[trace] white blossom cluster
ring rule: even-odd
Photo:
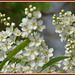
[[[69,39],[68,40],[66,47],[65,45],[66,51],[65,52],[65,56],[70,56],[70,58],[64,60],[63,62],[64,66],[63,69],[66,70],[67,73],[75,73],[75,40],[73,41]]]
[[[41,67],[48,62],[53,55],[53,48],[48,49],[48,47],[45,43],[45,41],[42,36],[41,38],[39,33],[36,32],[38,31],[42,32],[43,30],[44,28],[45,30],[45,25],[43,25],[43,21],[38,19],[41,18],[42,14],[38,11],[36,11],[36,7],[32,7],[32,5],[30,5],[29,8],[25,8],[25,12],[26,18],[24,18],[22,19],[22,23],[19,24],[20,28],[19,30],[19,28],[15,28],[15,23],[10,23],[9,22],[8,20],[10,19],[10,18],[6,20],[2,23],[7,24],[5,25],[9,27],[4,28],[6,29],[4,31],[3,29],[0,33],[0,61],[1,63],[13,49],[19,44],[23,41],[27,39],[25,38],[29,38],[31,42],[30,41],[29,45],[22,50],[13,57],[6,63],[5,64],[0,72],[5,73],[37,73],[41,71]],[[21,59],[24,58],[26,58],[23,61],[23,63],[21,63]],[[52,70],[51,72],[55,72],[55,69],[53,70],[50,68]],[[3,14],[0,14],[0,17],[2,17],[1,15]],[[44,71],[46,72],[50,72],[50,71]],[[48,70],[50,69],[48,68],[47,68]],[[8,23],[10,24],[8,25],[8,24]]]
[[[59,17],[56,18],[56,15],[53,16],[53,23],[56,27],[56,31],[55,29],[56,33],[59,33],[59,35],[61,38],[61,42],[67,40],[65,39],[69,39],[67,41],[67,43],[65,47],[66,51],[65,52],[65,56],[69,56],[71,58],[66,59],[65,58],[63,62],[64,66],[63,69],[68,73],[75,73],[75,18],[74,13],[73,15],[71,11],[64,12],[64,10],[61,10],[60,14],[59,12]]]
[[[53,23],[52,21],[53,25],[57,26],[56,27],[56,31],[55,29],[56,33],[59,33],[60,38],[61,36],[61,41],[64,41],[68,38],[72,40],[75,39],[75,25],[74,21],[75,23],[75,18],[74,13],[73,15],[71,11],[64,12],[64,10],[61,10],[60,14],[59,12],[59,17],[56,17],[55,13],[53,17]]]
[[[0,12],[0,21],[3,25],[4,23],[4,26],[6,26],[4,31],[3,29],[0,33],[0,62],[4,60],[4,59],[7,55],[7,54],[14,48],[10,46],[14,46],[13,45],[15,42],[17,36],[15,36],[15,34],[13,33],[15,33],[13,29],[15,25],[15,23],[11,22],[13,23],[9,23],[10,17],[7,17],[7,19],[5,18],[5,14],[1,14]],[[16,29],[15,28],[15,30],[16,30]]]

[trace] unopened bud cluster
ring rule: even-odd
[[[0,23],[2,23],[7,26],[15,26],[15,23],[11,22],[13,23],[10,23],[10,19],[12,18],[8,17],[6,19],[5,14],[0,13]]]
[[[31,5],[29,5],[29,8],[25,8],[25,15],[26,15],[30,18],[34,16],[36,16],[36,18],[40,18],[41,16],[40,12],[38,10],[37,14],[38,12],[37,16],[35,13],[36,7]],[[39,14],[39,15],[38,16],[38,14]]]

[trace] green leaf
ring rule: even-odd
[[[23,56],[25,57],[21,58],[20,64],[24,65],[25,60],[27,60],[27,56]]]
[[[64,59],[69,58],[68,56],[59,56],[61,57],[56,57],[52,59],[47,63],[43,66],[41,71],[48,67],[49,66],[53,65],[55,63]]]
[[[0,66],[0,70],[1,70],[5,63],[11,58],[15,55],[21,50],[25,48],[24,47],[28,45],[30,42],[30,40],[28,39],[19,44],[16,48],[11,51],[13,52],[10,52],[8,56],[3,60]]]

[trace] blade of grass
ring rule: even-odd
[[[25,48],[24,47],[28,45],[30,42],[30,40],[28,39],[26,40],[21,43],[15,48],[11,51],[13,52],[10,52],[8,56],[3,60],[0,66],[0,70],[1,70],[5,63],[11,58],[15,55],[21,50]]]
[[[41,71],[42,71],[49,66],[53,65],[55,63],[64,59],[70,58],[67,56],[59,56],[61,57],[57,57],[53,58],[47,63],[43,66]]]

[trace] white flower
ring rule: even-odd
[[[43,21],[41,20],[39,21],[38,21],[37,25],[37,29],[42,32],[43,30],[44,28],[45,30],[45,25],[43,25]]]
[[[64,28],[66,29],[65,30],[67,34],[72,34],[73,32],[73,27],[69,26]]]
[[[36,66],[36,64],[33,60],[32,62],[31,60],[30,65],[32,68]]]
[[[72,13],[71,11],[68,11],[64,14],[69,17],[70,17]]]
[[[0,61],[3,61],[5,55],[6,55],[4,51],[2,50],[0,50]]]
[[[35,18],[41,18],[42,14],[38,11],[34,11],[33,14]]]
[[[13,33],[14,35],[19,36],[21,35],[21,31],[17,28],[16,27]]]
[[[11,34],[8,34],[11,32],[3,31],[2,31],[4,36],[7,37]]]
[[[27,56],[28,56],[29,61],[30,60],[34,60],[36,58],[34,57],[38,55],[38,53],[35,47],[25,47],[26,52],[24,52],[26,53],[22,55]]]
[[[38,54],[39,53],[40,54],[43,50],[44,49],[40,46],[36,48]]]
[[[61,42],[66,41],[67,37],[67,35],[64,31],[64,33],[58,35],[61,37]]]
[[[70,24],[70,22],[68,21],[64,21],[64,26],[69,26]]]
[[[16,39],[16,36],[15,35],[11,35],[9,39],[8,37],[8,41],[12,43],[12,44],[15,43]]]
[[[6,27],[6,33],[10,34],[7,36],[10,36],[13,32],[13,27],[12,26],[10,27]]]
[[[22,23],[24,24],[22,26],[26,26],[28,24],[28,17],[22,19]],[[20,25],[21,26],[21,25]]]
[[[33,73],[40,73],[40,72],[42,69],[42,67],[37,67],[37,69],[34,69]]]
[[[7,57],[6,53],[3,51],[3,52],[1,52],[2,54],[0,54],[1,55],[0,61],[3,61]],[[4,54],[3,53],[4,53]]]
[[[30,62],[30,65],[33,69],[33,67],[37,69],[38,67],[42,67],[44,64],[43,60],[41,59],[39,58],[41,57],[37,57],[34,59],[35,60]]]
[[[63,64],[66,65],[62,68],[65,70],[67,70],[70,66],[70,65],[69,61],[64,61]]]
[[[75,67],[75,58],[73,57],[71,61],[72,65],[74,65]]]
[[[20,73],[21,72],[21,68],[22,66],[18,63],[19,64],[14,63],[10,64],[10,65],[9,69],[10,73]]]
[[[22,71],[25,73],[32,73],[32,69],[34,68],[27,66],[25,66]]]
[[[30,48],[32,46],[34,46],[38,47],[41,43],[43,40],[44,39],[40,38],[40,34],[38,33],[34,33],[34,36],[32,35],[29,36],[29,38],[31,41],[29,44]]]
[[[5,41],[6,39],[6,38],[2,32],[0,32],[0,41]]]
[[[56,73],[55,69],[56,71],[56,68],[54,67],[47,67],[46,69],[41,72],[44,73]]]
[[[45,52],[43,53],[47,55],[44,56],[48,56],[48,58],[52,57],[53,55],[52,51],[53,53],[53,48],[48,49],[50,50],[44,50]]]
[[[32,30],[28,27],[26,28],[27,27],[23,27],[22,29],[23,33],[22,31],[22,37],[26,37],[30,34]]]
[[[65,17],[64,16],[63,21],[69,21],[70,23],[70,17]]]
[[[61,64],[62,60],[58,62],[57,61],[56,66],[60,68],[61,66]]]
[[[75,22],[75,16],[73,14],[71,17],[71,21],[74,22]]]
[[[70,52],[66,50],[65,53],[66,56],[70,56],[71,55]]]
[[[10,65],[9,71],[12,73],[15,73],[17,69],[15,65],[15,63],[11,64]]]
[[[15,71],[18,73],[22,73],[22,68],[23,66],[19,63],[17,63],[16,66],[17,70]]]
[[[43,59],[40,57],[43,55],[39,54],[41,55],[36,56],[34,60],[29,62],[30,66],[33,68],[37,69],[38,67],[42,67],[44,64]]]
[[[8,41],[4,41],[6,42],[2,43],[3,47],[2,45],[3,51],[5,51],[5,52],[11,48],[12,43]]]
[[[24,27],[26,25],[22,23],[19,24],[20,27]]]
[[[37,28],[37,20],[34,18],[33,18],[29,21],[29,25],[30,29],[36,30]]]
[[[63,26],[59,25],[57,25],[56,28],[55,32],[57,33],[61,33],[63,30]]]
[[[7,62],[6,62],[1,71],[2,73],[6,73],[10,71],[8,70],[10,66],[8,65],[9,61]]]

